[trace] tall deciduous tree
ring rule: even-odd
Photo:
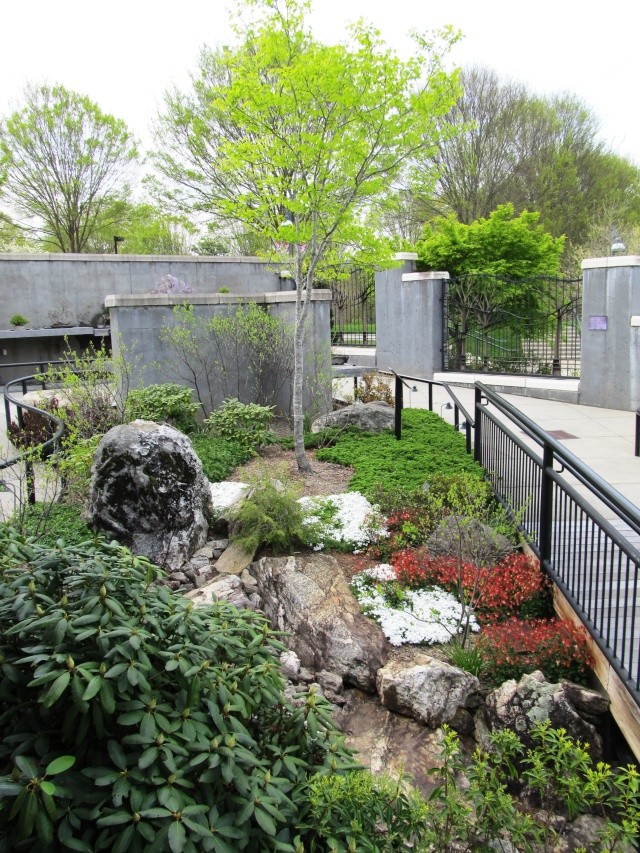
[[[170,94],[160,124],[156,165],[173,183],[175,197],[194,207],[214,213],[224,220],[240,222],[267,239],[290,269],[296,285],[293,400],[295,448],[299,469],[310,470],[304,450],[302,396],[305,327],[313,283],[323,264],[337,251],[358,252],[369,258],[389,259],[389,251],[366,223],[367,215],[410,159],[431,150],[438,135],[437,120],[450,108],[458,94],[456,75],[444,72],[441,55],[454,37],[446,32],[438,45],[418,38],[413,56],[404,62],[388,50],[375,31],[361,24],[353,28],[349,44],[329,46],[316,42],[303,19],[309,4],[292,0],[263,0],[246,4],[259,14],[246,26],[236,47],[203,54],[191,95]]]
[[[0,123],[0,170],[5,173],[4,198],[22,219],[22,226],[62,252],[82,252],[94,232],[103,225],[115,198],[126,193],[127,168],[137,155],[135,142],[123,122],[103,112],[88,98],[57,85],[27,86],[22,107]]]
[[[591,110],[574,96],[565,94],[538,98],[522,84],[502,79],[491,69],[473,66],[462,71],[463,95],[442,120],[442,134],[432,154],[424,162],[426,168],[436,167],[440,173],[435,193],[423,192],[418,184],[412,187],[417,198],[414,207],[424,223],[436,215],[454,214],[460,222],[467,224],[488,216],[500,204],[512,203],[516,212],[536,210],[540,213],[540,222],[555,236],[566,235],[568,243],[576,244],[584,241],[595,213],[619,200],[627,216],[634,218],[640,205],[639,170],[632,163],[610,152],[599,137],[599,125]],[[462,133],[451,135],[446,129],[460,126],[465,129]]]

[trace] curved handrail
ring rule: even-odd
[[[0,471],[17,464],[22,461],[30,461],[26,458],[37,454],[39,459],[43,459],[57,452],[61,439],[66,431],[66,427],[63,421],[51,412],[26,403],[12,395],[12,386],[20,384],[24,388],[29,381],[36,381],[36,375],[31,375],[12,380],[5,384],[3,393],[7,414],[10,410],[10,404],[14,405],[18,411],[25,410],[43,416],[54,424],[56,428],[52,437],[34,448],[30,448],[7,460],[0,460]],[[7,429],[10,424],[10,419],[8,415],[7,420]]]

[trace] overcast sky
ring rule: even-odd
[[[450,23],[465,36],[451,53],[451,65],[479,64],[495,69],[503,77],[527,83],[534,93],[568,92],[579,96],[601,120],[602,137],[612,148],[640,165],[640,107],[638,66],[640,51],[640,0],[622,0],[608,4],[570,0],[538,0],[529,3],[501,0],[322,0],[314,0],[314,33],[324,41],[341,41],[346,23],[362,16],[378,26],[387,42],[403,54],[410,50],[408,30],[426,31]],[[91,0],[4,0],[0,14],[0,115],[17,103],[26,81],[60,83],[92,98],[102,109],[125,120],[140,140],[149,143],[149,126],[162,101],[164,91],[174,83],[183,88],[196,64],[201,46],[229,42],[229,0],[110,0],[104,4]]]

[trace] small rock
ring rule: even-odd
[[[298,681],[300,674],[300,661],[296,653],[293,651],[288,650],[283,652],[280,656],[280,664],[282,673],[285,678],[294,681]]]
[[[312,672],[307,668],[301,667],[300,671],[299,676],[300,681],[302,681],[306,683],[310,683],[314,680],[314,676]]]
[[[326,670],[322,670],[316,673],[316,677],[317,681],[325,691],[331,691],[338,694],[343,692],[343,681],[342,677],[332,672]]]
[[[449,722],[454,718],[459,709],[465,706],[467,699],[478,691],[479,683],[476,677],[443,661],[438,660],[427,655],[415,656],[413,665],[408,665],[400,661],[392,661],[378,671],[376,681],[379,696],[383,705],[392,711],[409,716],[428,726],[436,727]]]
[[[255,552],[249,553],[236,542],[232,542],[223,552],[215,565],[216,570],[221,573],[231,574],[239,576],[252,563]]]
[[[202,558],[208,560],[213,559],[214,555],[214,548],[212,542],[209,542],[193,554],[192,561],[198,558]]]
[[[181,571],[175,571],[169,576],[171,580],[176,581],[179,583],[187,583],[188,579],[187,575]]]
[[[251,575],[247,569],[244,569],[240,576],[241,582],[245,589],[251,589],[253,592],[257,587],[257,580]]]

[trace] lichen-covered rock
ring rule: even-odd
[[[394,407],[380,401],[376,401],[368,403],[358,402],[329,413],[320,417],[313,422],[311,428],[311,432],[317,432],[328,427],[356,427],[368,432],[380,432],[394,427]]]
[[[451,555],[460,556],[462,560],[478,565],[492,565],[514,550],[513,544],[502,534],[477,519],[460,516],[448,516],[441,521],[427,541],[426,550],[433,556],[446,556]]]
[[[572,738],[588,745],[592,759],[597,762],[602,756],[602,739],[593,724],[585,719],[578,709],[587,707],[589,717],[593,718],[597,713],[602,714],[607,710],[608,702],[597,692],[568,682],[548,683],[541,671],[523,675],[519,682],[511,680],[505,682],[486,697],[485,714],[490,730],[509,728],[513,730],[527,746],[531,745],[530,731],[536,724],[549,720],[553,728],[564,728]]]
[[[425,655],[419,655],[410,663],[393,660],[377,672],[377,688],[382,704],[391,711],[408,716],[430,727],[437,727],[453,720],[460,709],[465,707],[470,697],[479,690],[479,683],[476,677],[441,660]]]
[[[277,558],[262,558],[251,565],[250,572],[256,578],[258,592],[262,599],[263,610],[277,629],[292,633],[285,641],[298,655],[303,667],[317,672],[327,670],[340,676],[345,684],[355,686],[369,692],[375,692],[376,671],[385,663],[388,652],[388,644],[379,626],[362,615],[358,605],[335,559],[327,555],[314,554]]]
[[[146,556],[156,563],[171,570],[179,568],[206,542],[211,508],[209,485],[203,473],[201,464],[187,436],[170,426],[139,420],[112,428],[102,439],[94,455],[89,500],[90,519],[95,529],[108,533],[137,554]]]

